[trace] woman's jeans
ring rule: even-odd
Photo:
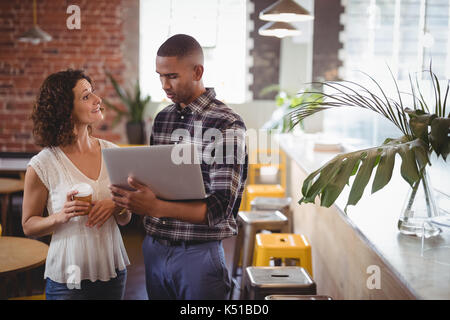
[[[122,300],[124,295],[127,276],[127,271],[126,267],[123,271],[116,270],[117,277],[113,278],[108,281],[102,281],[98,280],[94,282],[87,280],[82,280],[80,289],[75,288],[69,289],[68,285],[64,283],[59,283],[47,278],[45,291],[47,300]]]

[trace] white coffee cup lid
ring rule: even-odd
[[[77,196],[83,197],[94,194],[93,193],[93,189],[90,184],[85,183],[81,183],[74,185],[72,188],[72,190],[76,190],[78,191]]]

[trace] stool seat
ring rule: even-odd
[[[285,232],[288,225],[288,218],[279,211],[239,211],[237,216],[238,234],[235,243],[231,275],[234,277],[238,276],[237,271],[239,261],[242,254],[242,269],[244,273],[245,268],[252,265],[253,257],[253,252],[255,245],[255,237],[257,233],[263,230],[268,230],[274,232]],[[242,290],[243,277],[241,280],[241,288]]]
[[[246,277],[243,298],[248,299],[264,299],[266,296],[274,294],[281,294],[316,295],[316,285],[304,268],[300,267],[252,267],[246,267]]]
[[[285,188],[278,184],[274,185],[268,184],[248,184],[246,187],[246,203],[245,210],[250,211],[251,203],[255,197],[271,197],[280,198],[285,197]]]
[[[260,233],[256,235],[255,250],[253,264],[256,266],[269,266],[271,258],[292,259],[298,259],[297,265],[305,268],[310,274],[312,277],[312,268],[311,247],[308,241],[304,235],[288,233],[280,233],[264,234]]]
[[[239,220],[247,224],[251,224],[258,225],[259,228],[264,229],[264,226],[268,224],[270,228],[277,225],[278,223],[280,227],[285,226],[288,219],[284,214],[279,211],[275,210],[276,211],[242,211],[238,212],[238,220]]]
[[[266,249],[273,249],[292,250],[296,250],[305,248],[310,247],[309,243],[305,236],[300,234],[280,233],[274,234],[258,234],[256,237],[257,245],[262,247]]]
[[[293,232],[293,224],[294,226],[293,217],[293,213],[290,207],[291,201],[292,203],[292,198],[288,197],[255,197],[250,203],[252,211],[275,211],[277,210],[283,213],[288,219],[288,223],[287,232]]]
[[[283,194],[279,197],[284,197],[285,192],[285,188],[278,184],[274,185],[266,184],[249,184],[247,187],[247,192],[250,194],[257,194],[257,196],[261,196],[265,194],[269,194],[270,195],[275,194],[271,197],[277,197],[276,193],[277,194]]]
[[[283,212],[283,208],[289,208],[290,204],[291,204],[292,198],[288,197],[284,197],[280,198],[276,197],[255,197],[251,202],[252,211],[253,210],[278,210]]]

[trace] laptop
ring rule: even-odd
[[[200,164],[199,158],[193,144],[177,144],[173,145],[161,145],[137,147],[107,148],[102,150],[103,158],[105,162],[109,176],[111,184],[119,186],[129,190],[134,190],[127,182],[128,175],[134,176],[137,180],[146,185],[153,191],[158,198],[166,200],[185,200],[204,199],[206,196]]]

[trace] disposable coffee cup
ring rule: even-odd
[[[90,210],[91,210],[92,204],[93,189],[89,184],[85,183],[79,183],[81,184],[77,184],[72,187],[72,190],[76,190],[79,192],[73,196],[73,199],[76,200],[87,202],[91,205],[89,207],[85,214],[89,214]]]

